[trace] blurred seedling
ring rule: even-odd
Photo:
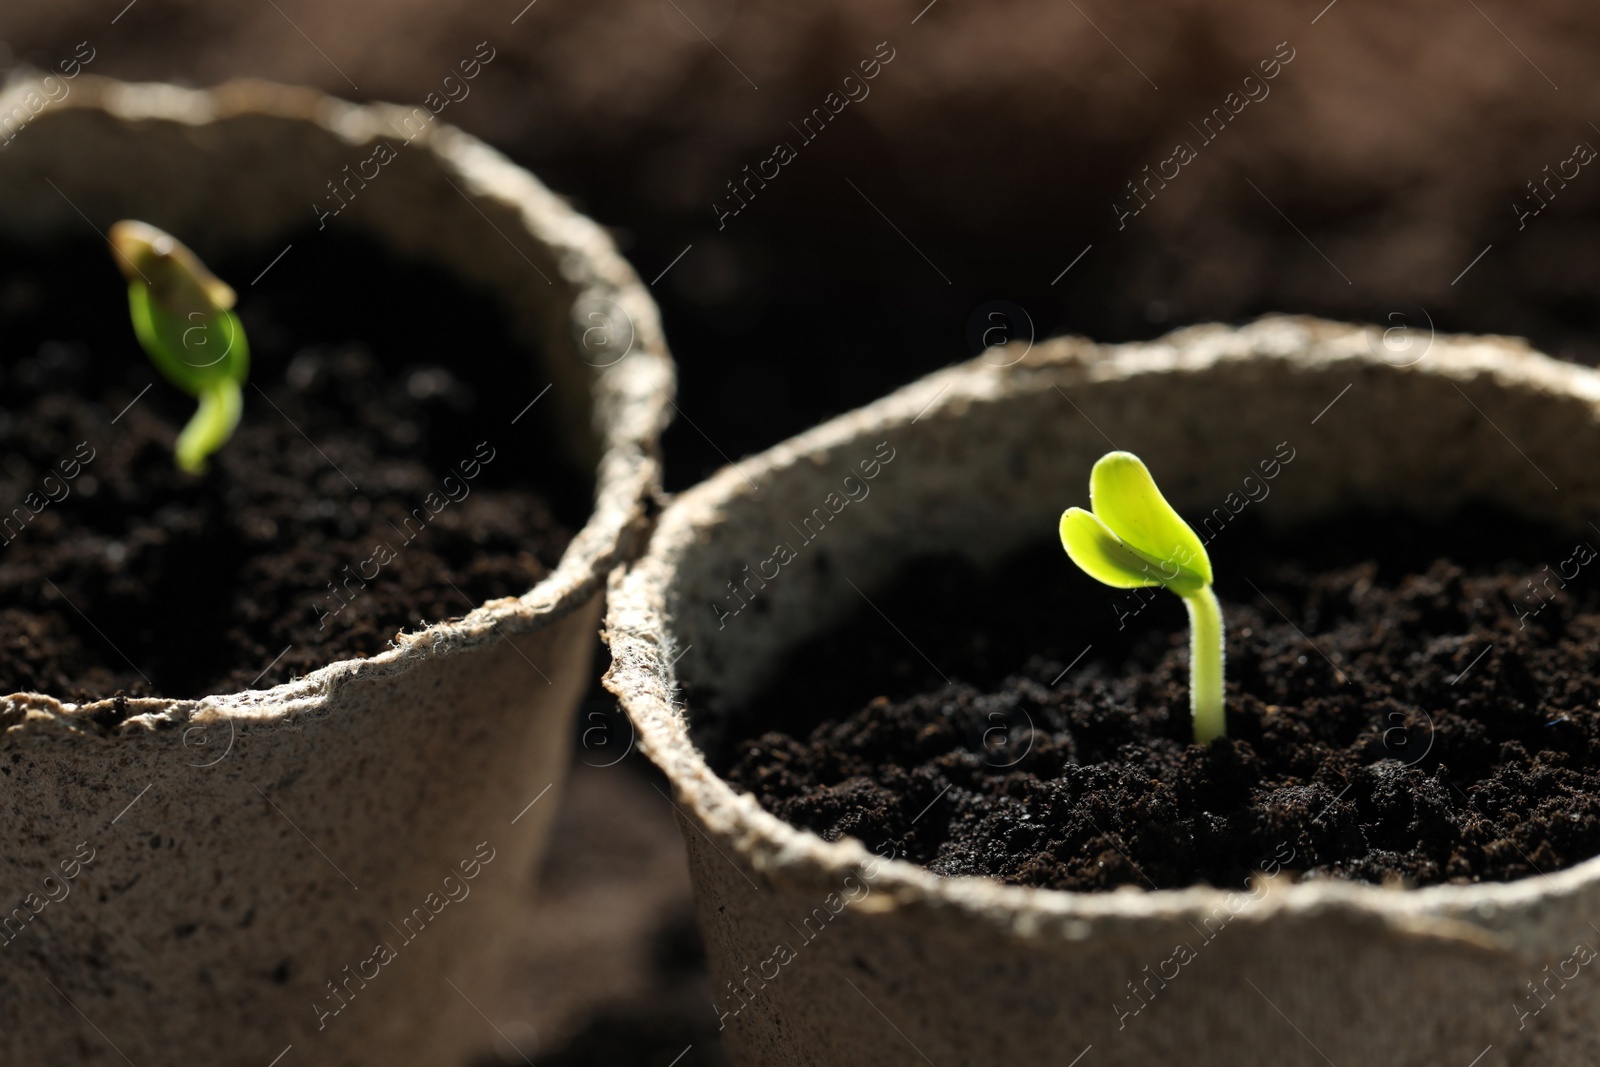
[[[204,471],[208,459],[231,438],[242,412],[242,387],[249,370],[249,349],[242,325],[232,309],[236,299],[233,289],[212,274],[189,248],[161,229],[141,221],[123,220],[112,225],[108,236],[120,268],[129,283],[129,304],[135,335],[153,363],[168,380],[198,401],[198,410],[179,435],[174,451],[177,467],[194,475]]]
[[[1095,462],[1090,479],[1091,510],[1069,507],[1061,517],[1059,528],[1062,544],[1072,561],[1091,577],[1111,587],[1126,589],[1162,586],[1184,599],[1191,625],[1191,708],[1195,741],[1203,745],[1225,735],[1223,692],[1224,642],[1220,607],[1211,587],[1213,578],[1210,560],[1199,537],[1162,496],[1145,464],[1132,453],[1114,450]]]

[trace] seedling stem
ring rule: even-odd
[[[242,385],[248,375],[249,351],[243,328],[234,311],[235,292],[209,271],[191,250],[156,226],[127,219],[113,225],[108,235],[119,265],[129,283],[129,305],[135,336],[163,376],[198,400],[198,410],[180,434],[175,446],[175,461],[182,470],[195,475],[204,471],[207,459],[227,442],[239,422],[242,409]]]
[[[1074,506],[1063,513],[1058,530],[1068,556],[1091,577],[1115,588],[1165,587],[1185,600],[1191,627],[1191,709],[1195,740],[1203,745],[1225,735],[1223,671],[1224,635],[1220,606],[1212,590],[1212,568],[1202,541],[1162,496],[1144,463],[1132,453],[1114,450],[1097,461],[1091,473],[1091,512]]]

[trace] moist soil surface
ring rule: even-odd
[[[185,697],[270,686],[339,659],[381,652],[398,633],[465,613],[486,599],[523,594],[550,571],[587,512],[587,487],[562,464],[538,407],[511,421],[546,385],[494,300],[428,265],[397,261],[367,240],[308,231],[252,285],[278,249],[208,264],[237,289],[253,362],[240,427],[201,477],[184,474],[173,465],[173,444],[195,403],[158,374],[131,334],[125,284],[101,243],[0,248],[0,507],[0,693],[35,690],[76,702],[119,695]]]
[[[1245,886],[1254,872],[1413,885],[1510,880],[1571,866],[1600,852],[1600,558],[1600,535],[1560,537],[1497,513],[1478,509],[1440,525],[1392,515],[1359,515],[1271,535],[1243,516],[1209,545],[1226,622],[1227,737],[1205,748],[1191,742],[1187,624],[1180,600],[1165,591],[1111,591],[1078,574],[1056,544],[1024,551],[988,572],[956,558],[919,560],[853,617],[793,655],[749,714],[734,715],[707,747],[722,773],[779,817],[831,840],[849,834],[880,854],[912,860],[941,875],[987,875],[1012,884],[1075,890]]]

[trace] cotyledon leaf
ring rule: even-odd
[[[1127,546],[1095,515],[1081,508],[1073,507],[1066,510],[1061,517],[1059,529],[1063,546],[1074,563],[1092,578],[1114,588],[1139,588],[1163,584],[1163,579],[1144,557]]]
[[[1164,498],[1145,464],[1136,456],[1123,450],[1105,454],[1093,467],[1090,480],[1090,500],[1094,515],[1125,545],[1157,565],[1159,574],[1174,575],[1163,582],[1176,590],[1210,584],[1214,578],[1209,558],[1201,539]]]

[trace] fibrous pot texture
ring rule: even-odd
[[[593,486],[593,510],[550,575],[531,589],[397,638],[392,648],[326,665],[284,685],[200,699],[141,699],[74,706],[46,693],[15,693],[0,701],[0,797],[5,843],[0,852],[0,1059],[18,1063],[269,1063],[282,1054],[329,1063],[459,1063],[497,1043],[495,947],[528,895],[568,759],[572,716],[588,682],[606,574],[639,549],[659,483],[658,441],[675,383],[653,302],[602,229],[488,146],[417,108],[351,105],[311,91],[242,82],[207,91],[81,77],[36,109],[25,78],[0,98],[0,114],[27,116],[0,154],[0,235],[24,242],[76,236],[131,216],[179,234],[203,256],[252,250],[270,270],[277,255],[315,256],[320,225],[360,231],[396,255],[439,265],[498,298],[550,388],[536,409],[567,446],[549,462],[575,464]],[[449,307],[393,307],[394,315],[450,314]],[[333,183],[359,194],[333,201]],[[368,180],[345,187],[352,166]]]
[[[607,681],[637,723],[642,748],[671,778],[691,861],[724,1038],[739,1065],[908,1064],[1239,1064],[1586,1064],[1600,1053],[1592,1028],[1600,987],[1586,977],[1600,910],[1600,861],[1509,883],[1415,889],[1261,876],[1237,887],[1072,893],[936,875],[847,838],[832,843],[787,825],[717,777],[704,758],[738,717],[761,717],[752,702],[792,649],[855,611],[912,559],[956,552],[984,564],[1052,536],[1062,507],[1082,500],[1091,464],[1113,446],[1138,453],[1158,475],[1163,493],[1184,516],[1210,515],[1281,441],[1291,441],[1297,459],[1274,484],[1269,520],[1290,525],[1360,509],[1400,509],[1439,519],[1470,503],[1489,504],[1575,534],[1600,512],[1600,374],[1539,355],[1517,340],[1381,330],[1275,316],[1242,328],[1200,325],[1149,343],[1103,346],[1076,338],[991,350],[729,468],[677,498],[662,515],[645,556],[614,578],[606,626],[614,662]]]

